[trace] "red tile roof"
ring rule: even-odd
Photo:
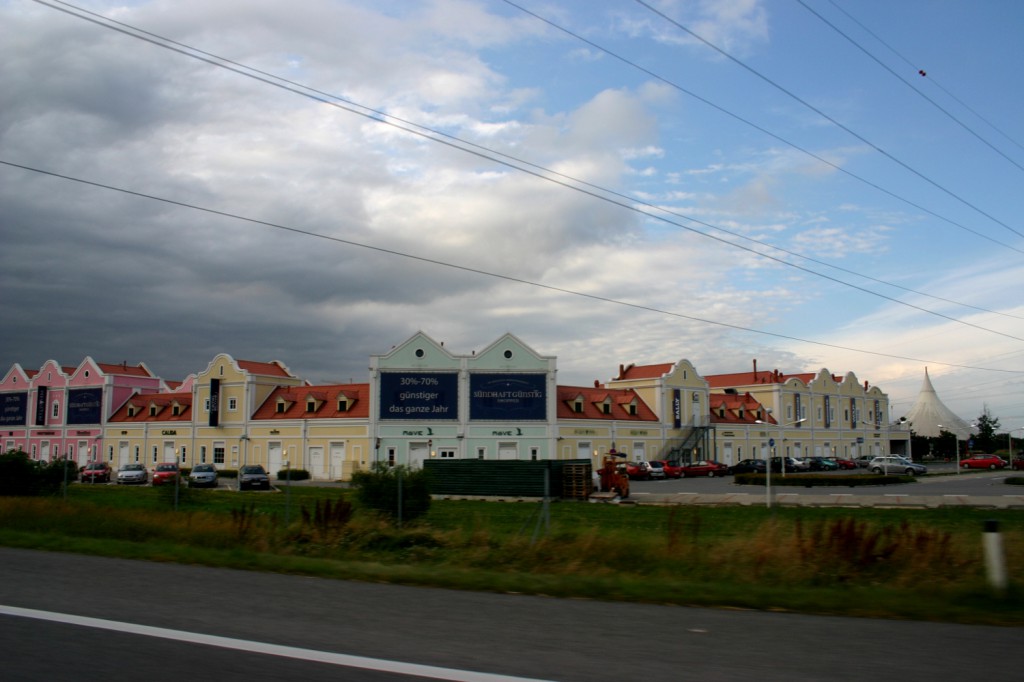
[[[627,366],[620,365],[619,374],[616,380],[635,380],[661,377],[669,373],[674,366],[674,363],[663,363],[661,364],[647,365],[639,366],[631,364]]]
[[[727,374],[708,375],[704,376],[711,388],[720,388],[746,386],[762,384],[775,384],[782,383],[795,378],[806,384],[813,380],[817,375],[813,373],[785,374],[776,370],[770,371],[758,370]]]
[[[109,421],[125,423],[164,422],[188,422],[192,420],[192,395],[188,393],[171,394],[165,393],[140,394],[136,393],[118,409]],[[173,406],[176,402],[180,407],[180,412],[177,416],[173,414]],[[157,410],[155,416],[150,414],[150,405],[156,406]],[[129,416],[129,409],[134,409],[134,416]]]
[[[639,421],[658,421],[657,416],[635,392],[630,389],[612,389],[599,386],[591,387],[557,386],[557,419],[585,419]],[[577,397],[582,397],[582,412],[574,411]],[[636,403],[636,414],[629,414],[629,405]],[[605,413],[602,406],[607,402],[609,406],[609,412]]]
[[[151,377],[154,376],[143,365],[133,366],[129,366],[125,363],[114,364],[110,363],[96,363],[98,368],[105,374],[114,375]]]
[[[767,411],[764,406],[749,393],[742,395],[713,393],[708,396],[711,422],[715,424],[752,424],[759,420],[773,424],[777,422]]]
[[[280,387],[274,390],[252,416],[254,420],[335,419],[345,418],[352,419],[367,419],[369,415],[369,384],[344,384],[338,385],[287,387]],[[307,412],[307,402],[309,398],[316,400],[319,407],[313,412]],[[339,398],[345,398],[349,408],[345,411],[338,411]],[[278,412],[278,405],[281,400],[285,401],[283,412]]]
[[[266,362],[262,362],[242,360],[236,360],[237,363],[240,368],[250,373],[265,376],[270,376],[293,377],[278,361]]]

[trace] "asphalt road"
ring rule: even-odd
[[[753,680],[897,680],[904,682],[976,679],[1018,681],[1021,629],[616,603],[406,587],[0,548],[0,638],[3,680],[247,680],[382,680],[444,679],[492,682],[531,679],[568,681]]]

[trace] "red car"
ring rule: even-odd
[[[714,461],[698,461],[688,464],[684,464],[681,468],[681,477],[708,476],[706,477],[723,476],[728,475],[728,467],[720,462]]]
[[[856,462],[852,460],[844,458],[838,458],[832,458],[839,466],[839,470],[850,470],[858,468],[858,466]]]
[[[966,459],[961,460],[960,465],[962,469],[988,469],[992,470],[1005,468],[1006,463],[1003,459],[995,455],[985,454],[974,455]]]
[[[152,477],[152,485],[157,486],[166,483],[173,483],[179,478],[179,469],[177,463],[162,463],[157,465]]]
[[[1024,470],[1024,456],[1019,456],[1014,458],[1010,467],[1014,470]]]
[[[646,461],[635,461],[633,462],[626,462],[626,472],[629,478],[635,480],[649,480],[651,477],[651,469]]]
[[[657,460],[660,461],[665,474],[666,478],[680,478],[682,474],[682,467],[678,461],[672,460]]]
[[[105,462],[90,462],[85,466],[81,472],[81,480],[84,484],[86,482],[97,483],[110,483],[112,472],[110,465]]]

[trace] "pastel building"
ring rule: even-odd
[[[0,401],[2,408],[0,419],[0,436],[5,450],[22,449],[34,459],[45,461],[66,457],[82,465],[99,457],[105,425],[118,406],[135,393],[157,393],[167,386],[143,364],[136,365],[99,363],[87,357],[76,367],[62,366],[50,359],[37,371],[27,372],[16,364],[8,372],[0,383]]]

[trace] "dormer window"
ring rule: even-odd
[[[638,415],[637,403],[633,402],[627,405],[627,410],[629,415],[634,416]]]
[[[175,416],[180,416],[181,414],[181,407],[179,404],[175,403],[172,407],[172,415]]]
[[[281,414],[286,411],[287,404],[284,400],[279,400],[276,405],[275,413]]]
[[[306,407],[306,412],[316,412],[316,401],[312,399],[307,400]]]
[[[724,419],[725,415],[725,411],[724,407],[721,407],[719,410],[719,417],[723,419]]]
[[[348,411],[349,405],[347,397],[341,396],[338,400],[338,404],[337,411],[344,412]]]
[[[603,414],[607,415],[611,414],[611,405],[610,401],[606,399],[601,405],[601,410]]]
[[[581,397],[577,397],[574,402],[573,407],[573,411],[576,413],[583,413],[583,401]]]
[[[154,417],[157,415],[158,411],[158,407],[155,405],[150,405],[149,410],[149,416]]]

